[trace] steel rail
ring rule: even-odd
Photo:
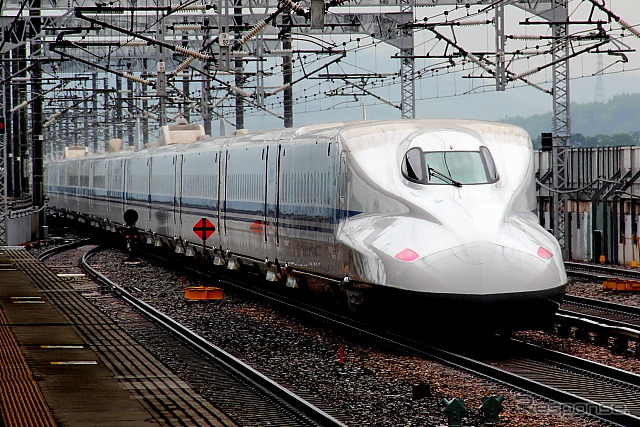
[[[585,414],[620,426],[640,425],[640,417],[632,415],[618,409],[572,392],[548,385],[542,382],[482,361],[475,357],[456,352],[434,347],[386,332],[373,331],[368,327],[343,316],[339,316],[308,306],[301,306],[297,302],[285,301],[272,295],[265,295],[270,301],[279,303],[322,319],[338,326],[345,326],[351,331],[395,349],[400,349],[414,355],[432,360],[518,389],[541,398],[555,402],[575,412]],[[566,367],[576,365],[578,370],[588,376],[599,375],[603,383],[608,383],[611,379],[623,383],[620,388],[637,387],[640,393],[640,377],[614,368],[522,343],[518,342],[518,346],[528,345],[530,352],[523,352],[529,356],[536,355],[535,360],[561,360]],[[264,296],[261,291],[252,290],[251,292]]]
[[[640,342],[640,308],[596,299],[567,294],[563,299],[563,304],[557,313],[557,323],[572,326],[595,332],[599,334]],[[621,277],[640,280],[640,271],[583,263],[565,262],[565,266],[569,275],[587,280],[598,281]]]
[[[318,408],[290,391],[217,346],[204,339],[183,325],[144,302],[136,298],[122,287],[114,283],[87,263],[91,256],[97,252],[98,247],[86,253],[82,261],[83,268],[97,280],[109,287],[122,298],[150,319],[168,330],[179,339],[207,358],[214,361],[238,377],[249,383],[254,385],[267,396],[278,401],[283,405],[318,426],[338,426],[347,427],[343,423]]]
[[[85,345],[81,348],[90,347],[107,370],[99,375],[110,375],[129,393],[121,396],[124,401],[132,399],[139,400],[145,407],[137,420],[154,420],[162,425],[185,425],[186,420],[209,420],[217,425],[238,425],[235,421],[207,400],[193,387],[172,371],[146,349],[145,342],[171,342],[171,354],[188,363],[195,359],[199,365],[211,365],[204,362],[201,357],[186,346],[178,345],[173,337],[148,322],[140,322],[139,312],[124,313],[115,320],[95,305],[96,301],[82,290],[94,289],[94,284],[85,283],[75,283],[60,279],[59,270],[78,271],[82,254],[95,245],[87,245],[77,250],[67,251],[64,260],[58,260],[53,269],[24,251],[13,251],[12,257],[20,267],[34,282],[37,289],[46,294],[48,302],[65,316],[67,320],[61,324],[74,328]],[[97,402],[96,415],[105,422],[121,420],[120,414],[111,414],[113,408],[120,407],[114,399],[114,406]],[[72,388],[87,381],[86,377],[69,378],[67,386]],[[131,333],[135,335],[139,330],[146,334],[143,340],[136,342]],[[66,343],[65,334],[59,338]],[[105,377],[106,384],[113,382]],[[107,398],[108,393],[102,397]]]
[[[542,399],[557,403],[567,410],[579,414],[585,415],[621,426],[640,425],[640,416],[628,413],[625,409],[599,401],[593,396],[586,396],[573,390],[573,381],[564,380],[565,384],[572,385],[566,389],[545,383],[548,378],[536,378],[534,373],[527,378],[527,373],[509,371],[507,367],[501,367],[499,362],[489,363],[461,353],[431,346],[387,332],[375,331],[364,324],[349,318],[286,298],[278,294],[253,287],[248,288],[225,276],[223,283],[249,292],[271,301],[330,323],[382,344],[459,369],[522,391]],[[617,384],[620,390],[633,390],[632,395],[640,395],[640,377],[631,373],[586,360],[541,348],[515,340],[511,340],[507,343],[521,349],[523,366],[531,363],[538,369],[541,364],[555,364],[560,366],[546,366],[550,382],[555,385],[559,381],[554,373],[570,370],[580,379],[597,377],[598,384]],[[127,301],[131,300],[144,311],[150,308],[150,318],[169,323],[171,329],[176,328],[175,334],[182,337],[182,325],[172,320],[143,302],[138,301],[122,288],[114,284],[108,284]],[[184,338],[200,352],[211,344],[196,336],[191,343],[193,333],[187,330],[184,334]],[[98,280],[102,280],[100,274],[96,271]],[[250,372],[263,376],[250,368]],[[267,379],[267,384],[273,384],[271,380]],[[343,425],[339,424],[319,424],[322,425]],[[230,357],[226,352],[223,358]],[[590,390],[583,391],[586,395]],[[157,255],[152,256],[163,259]]]
[[[285,297],[280,294],[255,287],[243,286],[240,281],[226,276],[222,279],[216,276],[224,286],[231,286],[242,291],[251,293],[276,304],[323,321],[394,349],[438,362],[517,389],[539,398],[557,403],[575,413],[590,416],[613,424],[623,426],[640,425],[640,405],[637,416],[618,408],[571,391],[571,387],[564,389],[546,384],[541,380],[529,378],[525,374],[515,373],[492,364],[484,362],[475,357],[441,348],[436,348],[420,342],[385,331],[375,330],[363,323],[335,313]],[[555,361],[561,364],[561,368],[547,368],[563,371],[574,365],[576,378],[592,377],[597,376],[600,384],[618,383],[621,390],[634,389],[636,394],[640,394],[640,377],[631,373],[579,358],[551,351],[512,339],[508,344],[515,343],[520,349],[527,345],[528,351],[523,351],[524,357],[536,356],[534,362],[544,363]],[[165,261],[168,260],[154,253],[152,256]],[[200,274],[196,269],[190,270]],[[586,394],[591,390],[584,390]]]
[[[629,306],[606,301],[566,294],[563,306],[556,312],[556,322],[561,325],[571,326],[596,333],[605,336],[640,342],[640,307]]]
[[[609,266],[584,263],[570,262],[564,262],[568,274],[573,276],[587,278],[587,279],[591,277],[597,280],[602,280],[610,278],[619,277],[630,278],[640,280],[640,271],[622,268],[618,268]]]
[[[65,251],[83,246],[89,243],[91,240],[89,237],[84,239],[75,240],[72,242],[50,248],[44,251],[37,256],[38,261],[43,261],[50,257],[54,255]]]
[[[597,299],[589,298],[570,294],[564,295],[563,303],[566,304],[578,306],[584,306],[590,308],[594,308],[603,311],[619,313],[626,316],[640,319],[640,307],[626,305]]]
[[[513,369],[517,371],[527,364],[533,362],[533,369],[527,374],[533,381],[537,381],[552,388],[563,389],[567,396],[573,396],[576,400],[555,400],[570,409],[575,409],[606,421],[624,426],[635,426],[640,425],[640,375],[602,364],[516,340],[512,338],[511,343],[521,353],[522,367],[515,363],[513,358],[497,363],[507,369]],[[580,388],[580,391],[573,391]]]
[[[577,327],[588,330],[611,337],[628,339],[640,342],[640,330],[637,325],[631,325],[627,323],[604,318],[597,316],[563,310],[559,310],[557,314],[557,319],[560,324]]]

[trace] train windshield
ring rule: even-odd
[[[498,178],[494,161],[488,149],[483,146],[477,151],[431,151],[425,152],[416,147],[411,149],[406,153],[402,168],[403,175],[411,181],[426,184],[446,184],[458,187],[470,184],[483,184],[495,182]]]

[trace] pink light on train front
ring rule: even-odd
[[[544,248],[543,247],[539,247],[537,251],[537,254],[540,258],[545,259],[549,259],[553,257],[553,255],[551,252]]]
[[[419,255],[414,251],[408,248],[407,248],[395,255],[395,259],[396,258],[403,261],[410,262],[411,262],[419,258]]]

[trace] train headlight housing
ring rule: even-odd
[[[419,254],[412,250],[408,248],[407,248],[395,255],[395,258],[403,261],[410,262],[414,261],[419,258]]]

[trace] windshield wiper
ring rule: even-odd
[[[434,176],[457,187],[462,187],[462,183],[453,179],[453,178],[438,171],[431,167],[428,167],[429,177]]]

